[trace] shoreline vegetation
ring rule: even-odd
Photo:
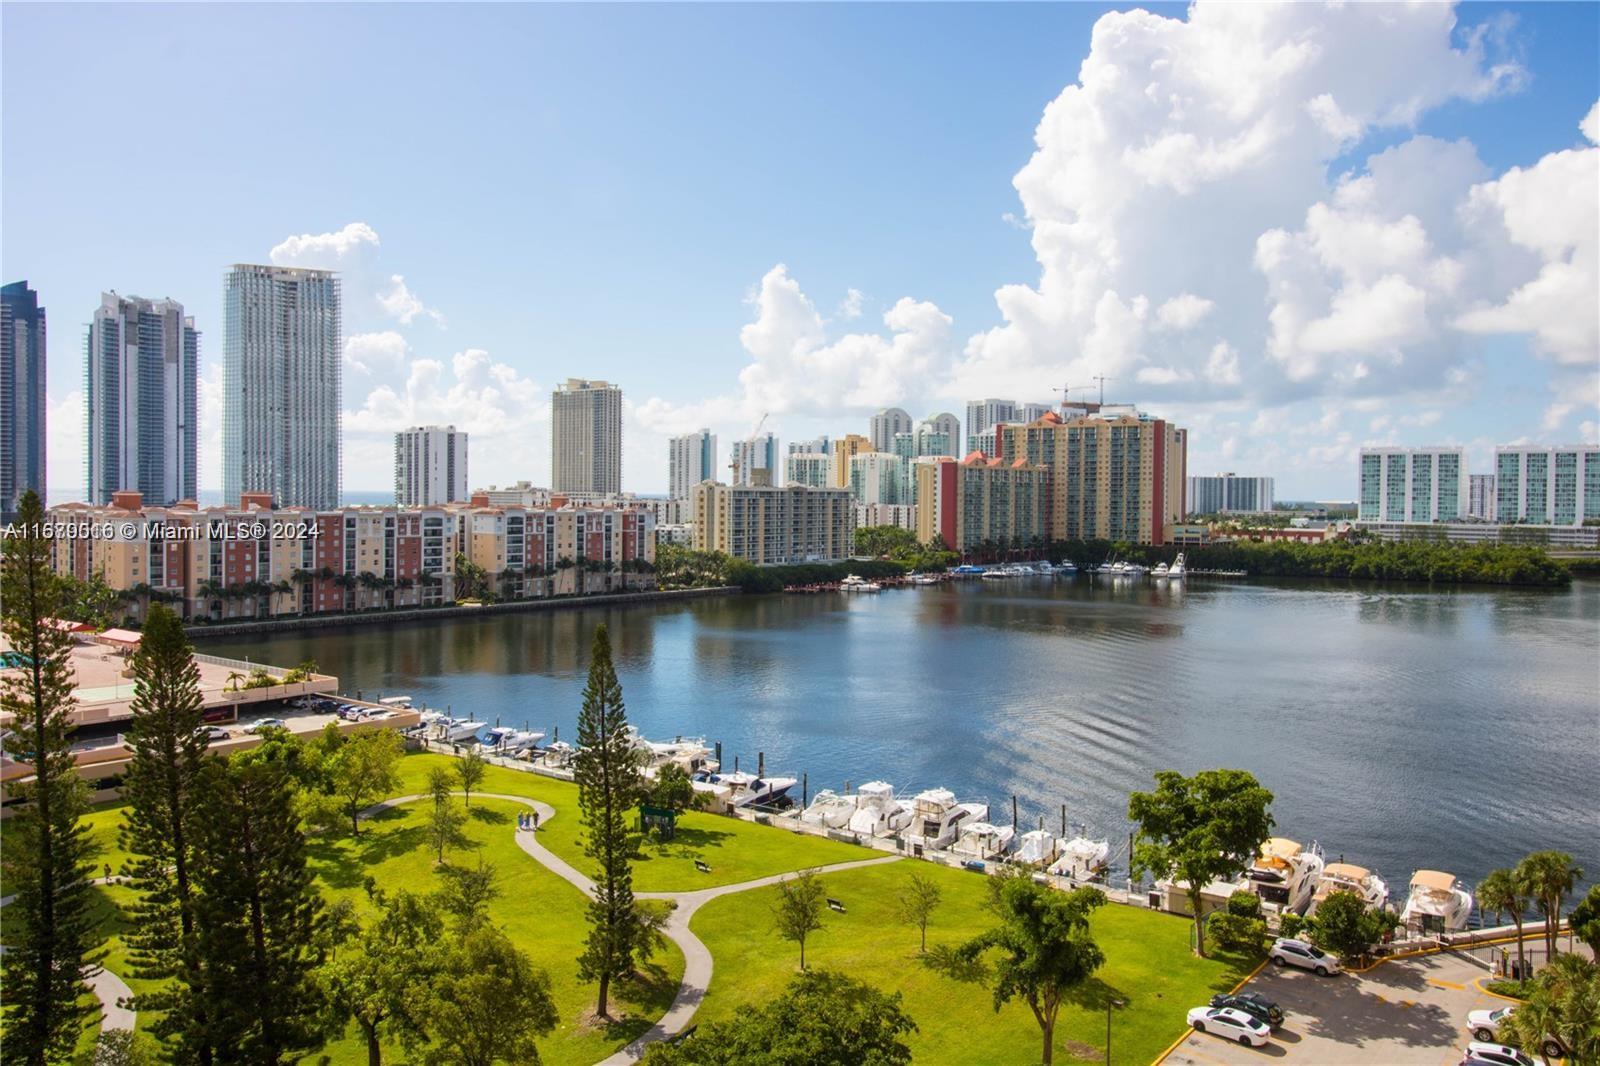
[[[1564,588],[1572,579],[1572,570],[1537,545],[1467,544],[1426,541],[1335,540],[1319,544],[1243,541],[1197,547],[1136,545],[1106,540],[1035,541],[984,544],[967,553],[965,561],[994,564],[1033,559],[1070,560],[1082,570],[1114,558],[1150,564],[1172,561],[1181,550],[1191,570],[1242,570],[1252,577]],[[760,567],[720,554],[675,547],[657,562],[661,581],[682,587],[735,586],[748,593],[780,592],[786,586],[835,582],[852,573],[868,579],[905,575],[933,560],[952,565],[960,558],[938,546],[917,546],[913,540],[911,549],[895,543],[880,558]],[[876,534],[881,527],[857,532]],[[874,536],[868,543],[883,543]]]

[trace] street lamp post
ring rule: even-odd
[[[1106,1004],[1106,1043],[1105,1060],[1106,1066],[1110,1066],[1111,1060],[1112,1016],[1112,1009],[1125,1006],[1125,1002],[1112,998],[1108,998]]]

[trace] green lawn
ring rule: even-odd
[[[676,839],[661,846],[646,845],[634,869],[634,889],[641,892],[675,892],[731,884],[798,869],[882,857],[882,852],[814,836],[794,833],[723,816],[691,812],[680,818]],[[577,807],[576,785],[522,771],[490,766],[482,790],[524,796],[547,802],[557,811],[557,817],[540,828],[542,844],[578,870],[589,874],[594,863],[582,851],[582,828]],[[408,757],[403,763],[404,793],[423,791],[430,766],[438,764],[452,766],[456,760],[446,755],[422,754]],[[699,872],[693,863],[698,859],[712,868],[709,874]]]
[[[823,876],[829,895],[845,904],[846,914],[825,912],[824,927],[807,942],[807,965],[840,970],[890,992],[903,991],[905,1009],[920,1027],[910,1042],[918,1061],[1024,1065],[1040,1061],[1040,1032],[1027,1006],[1014,1000],[996,1014],[988,988],[959,981],[927,965],[918,955],[918,931],[897,921],[895,900],[899,888],[914,869],[938,880],[944,898],[929,928],[929,947],[957,944],[993,923],[982,905],[987,896],[982,875],[910,860]],[[1239,959],[1196,959],[1190,953],[1188,920],[1109,903],[1093,913],[1093,931],[1108,961],[1084,992],[1081,1003],[1063,1007],[1056,1029],[1056,1061],[1104,1062],[1106,997],[1126,1002],[1113,1020],[1113,1061],[1147,1064],[1184,1030],[1187,1009],[1206,1001],[1213,992],[1232,987],[1251,967]],[[690,924],[715,957],[714,975],[699,1020],[720,1019],[774,996],[797,970],[796,946],[771,932],[776,889],[769,888],[720,897],[701,908]]]
[[[466,831],[470,844],[447,854],[447,864],[473,866],[480,856],[496,868],[500,895],[491,905],[492,920],[550,976],[553,995],[561,1021],[555,1033],[541,1041],[541,1054],[546,1064],[592,1064],[636,1036],[668,1008],[682,973],[682,955],[670,943],[655,959],[651,982],[622,989],[622,1006],[629,1012],[625,1020],[599,1030],[580,1023],[593,1006],[594,986],[578,983],[576,961],[586,929],[584,900],[578,891],[528,857],[514,842],[515,817],[521,806],[505,801],[474,798]],[[449,875],[437,868],[425,841],[420,805],[414,804],[386,812],[368,823],[359,842],[347,836],[313,844],[313,863],[330,898],[347,897],[367,908],[361,879],[371,874],[379,885],[426,893]],[[353,1026],[348,1037],[325,1048],[334,1065],[362,1066],[367,1058]]]

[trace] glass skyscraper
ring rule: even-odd
[[[331,509],[339,506],[342,486],[341,415],[341,297],[339,277],[331,271],[236,263],[225,280],[223,483],[224,499],[235,505],[243,492],[269,492],[277,506]]]
[[[97,504],[108,504],[117,490],[140,491],[146,504],[163,505],[197,498],[198,331],[179,302],[120,296],[105,292],[85,335],[86,451],[87,500]]]
[[[36,491],[43,501],[46,491],[46,312],[25,280],[0,286],[0,522],[10,523],[15,517],[19,497],[30,488]]]

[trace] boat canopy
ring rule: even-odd
[[[1327,877],[1339,878],[1359,882],[1370,876],[1370,870],[1353,864],[1337,863],[1330,863],[1325,867],[1324,874]]]
[[[1275,837],[1267,840],[1262,846],[1260,854],[1262,858],[1286,861],[1300,854],[1302,850],[1302,845],[1292,839]]]
[[[1446,872],[1431,870],[1419,870],[1414,875],[1411,881],[1411,886],[1423,888],[1438,892],[1452,892],[1455,886],[1456,878],[1451,874]]]

